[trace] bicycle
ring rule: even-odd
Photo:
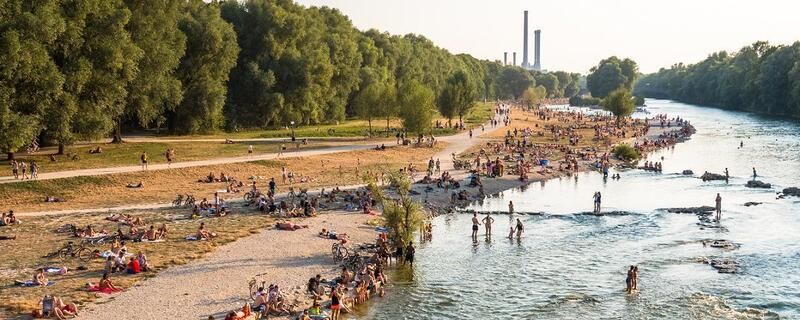
[[[248,202],[259,197],[259,192],[254,190],[251,190],[243,195],[243,199]]]
[[[342,244],[338,242],[332,244],[331,251],[333,258],[334,262],[339,262],[347,258],[350,254],[349,250]]]
[[[172,201],[172,205],[175,207],[180,207],[183,203],[183,196],[180,194],[179,193],[176,197],[176,199]]]
[[[189,207],[194,206],[196,201],[194,196],[189,194],[187,194],[183,205]]]
[[[53,258],[57,257],[63,260],[67,260],[69,258],[77,258],[85,262],[100,256],[100,251],[96,249],[92,249],[87,247],[83,244],[79,245],[75,245],[71,240],[61,248],[57,250],[46,255],[45,258]]]

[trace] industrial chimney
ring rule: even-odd
[[[538,70],[536,71],[541,71],[540,50],[540,40],[541,30],[535,30],[535,43],[534,62],[533,69]]]
[[[504,52],[504,54],[503,65],[507,65],[507,53],[509,52]]]
[[[516,66],[516,52],[513,52],[513,57],[512,62],[513,60],[513,65]]]
[[[524,31],[523,48],[522,67],[527,69],[529,67],[528,54],[528,12],[526,9],[524,12]]]

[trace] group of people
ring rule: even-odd
[[[477,242],[477,237],[480,225],[483,224],[485,231],[485,238],[490,239],[492,235],[492,225],[494,224],[495,220],[488,212],[483,219],[478,220],[477,213],[473,213],[472,222],[472,235],[473,242]],[[508,238],[512,239],[516,236],[519,241],[524,233],[524,225],[520,219],[517,217],[515,223],[510,223]],[[509,201],[509,214],[513,214],[513,203]],[[509,218],[513,219],[513,215]]]
[[[40,169],[38,164],[34,161],[30,161],[30,165],[23,161],[11,160],[10,163],[11,168],[13,177],[18,180],[33,179],[38,179],[38,174]]]

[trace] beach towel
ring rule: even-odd
[[[388,232],[389,230],[389,228],[385,227],[376,227],[375,230],[377,232],[383,233],[384,232]]]
[[[105,288],[101,290],[98,285],[89,285],[91,286],[87,286],[87,291],[92,292],[108,294],[112,294],[123,291],[121,289],[113,290],[115,289]]]
[[[142,238],[140,242],[147,243],[156,243],[165,242],[165,239],[148,240],[144,238]]]
[[[186,236],[185,239],[191,241],[203,241],[208,240],[204,238],[200,238],[194,235],[188,235],[190,236]]]
[[[41,285],[35,284],[32,280],[22,281],[16,280],[15,283],[16,285],[26,287],[36,287]],[[55,282],[53,281],[48,281],[46,285],[44,286],[50,286],[55,284]]]
[[[49,267],[45,267],[44,270],[47,273],[54,274],[58,274],[62,275],[67,273],[68,271],[69,270],[65,267],[53,267],[47,266]]]

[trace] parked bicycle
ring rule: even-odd
[[[350,253],[346,246],[340,243],[341,242],[337,242],[332,244],[331,251],[333,258],[334,262],[339,262],[347,258],[350,254]]]
[[[66,260],[70,258],[77,258],[83,261],[88,261],[92,259],[96,258],[100,256],[100,251],[96,249],[89,248],[84,244],[77,245],[70,241],[61,248],[57,250],[46,255],[45,258],[55,258],[57,257],[63,260]]]

